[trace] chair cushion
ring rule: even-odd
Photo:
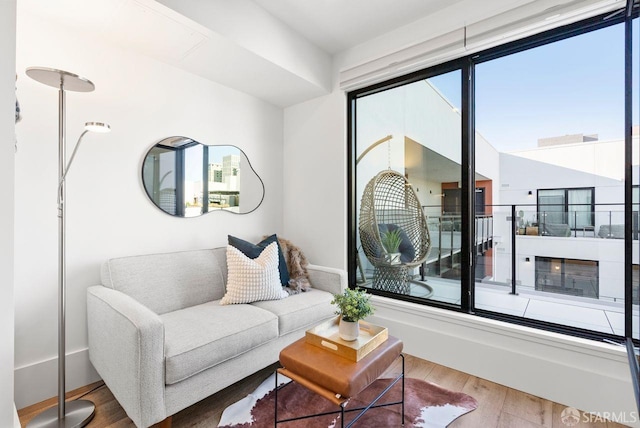
[[[571,230],[568,224],[560,224],[542,223],[543,235],[562,237],[571,237]]]
[[[403,263],[407,263],[412,262],[415,258],[416,254],[415,249],[410,239],[406,233],[403,229],[394,224],[379,224],[379,231],[382,236],[385,233],[394,231],[399,230],[401,242],[398,251],[400,254],[400,261]]]
[[[602,238],[624,239],[624,224],[614,224],[610,226],[608,225],[601,225],[598,232],[598,236]]]
[[[165,330],[165,384],[176,383],[200,372],[244,353],[278,337],[278,320],[276,315],[252,305],[220,305],[218,300],[161,315]]]
[[[332,296],[330,293],[316,289],[309,289],[308,291],[292,295],[283,300],[276,300],[255,302],[250,305],[261,308],[273,313],[278,316],[279,330],[280,337],[281,336],[297,330],[310,328],[325,320],[335,316],[335,306],[331,305]]]

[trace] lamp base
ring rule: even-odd
[[[91,401],[85,400],[73,400],[65,403],[65,415],[64,419],[58,419],[58,405],[44,411],[35,417],[27,424],[27,428],[80,428],[85,426],[91,421],[95,414],[95,406]]]

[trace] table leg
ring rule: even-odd
[[[277,413],[278,399],[278,370],[275,374],[275,392],[274,423],[275,428],[279,423],[310,418],[332,414],[340,414],[341,428],[350,428],[363,416],[365,412],[371,408],[383,407],[401,404],[401,426],[404,427],[405,411],[405,357],[401,352],[399,356],[402,360],[402,371],[368,406],[353,409],[345,410],[348,400],[339,405],[340,411],[332,411],[316,414],[284,419],[279,422]],[[400,401],[377,405],[377,402],[399,381],[401,381],[402,396]],[[345,413],[361,411],[355,418],[345,425]]]
[[[401,415],[401,426],[404,427],[405,415],[405,358],[403,354],[400,354],[400,355],[402,359],[402,387],[401,408],[402,406]]]

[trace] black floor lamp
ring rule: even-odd
[[[55,88],[59,89],[59,120],[58,143],[59,150],[58,175],[58,193],[57,197],[58,209],[58,307],[58,406],[45,410],[30,421],[27,427],[32,428],[47,428],[51,427],[64,428],[78,428],[87,425],[94,415],[96,406],[89,400],[76,400],[65,403],[65,360],[66,354],[65,347],[66,275],[65,242],[65,179],[84,135],[88,132],[109,132],[109,125],[98,122],[89,122],[85,124],[85,130],[79,138],[67,163],[66,156],[65,126],[66,118],[65,105],[66,91],[90,92],[95,89],[94,84],[86,78],[64,71],[50,68],[38,67],[31,67],[26,70],[27,75],[36,81]]]

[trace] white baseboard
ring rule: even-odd
[[[14,372],[14,398],[16,407],[20,409],[58,395],[58,357],[36,363],[16,368]],[[99,376],[89,361],[88,349],[83,349],[66,354],[66,390],[70,391],[100,380]]]
[[[625,348],[603,343],[548,332],[446,310],[375,296],[371,299],[376,309],[375,316],[370,317],[372,322],[388,327],[390,334],[403,340],[406,353],[543,398],[598,415],[604,415],[630,426],[640,427],[640,419],[635,405],[629,366]]]
[[[14,421],[13,428],[21,428],[21,427],[18,415],[17,410],[15,403],[14,404]]]

